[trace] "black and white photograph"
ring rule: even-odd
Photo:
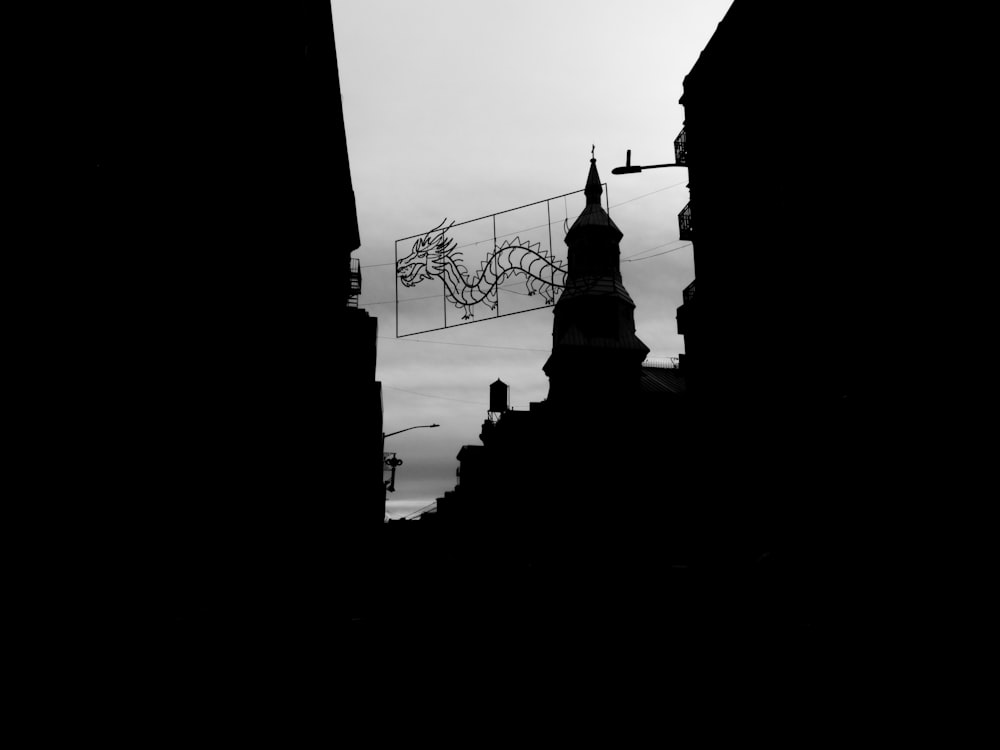
[[[943,197],[938,161],[949,141],[931,125],[949,55],[913,12],[866,5],[739,0],[292,0],[227,7],[81,8],[78,126],[83,180],[75,200],[88,241],[72,261],[74,347],[59,351],[75,389],[66,399],[79,459],[66,471],[88,488],[71,512],[86,550],[70,570],[80,585],[70,608],[129,685],[151,680],[168,692],[353,678],[389,712],[448,708],[412,682],[432,672],[458,686],[515,679],[536,711],[554,692],[584,713],[615,698],[651,718],[660,694],[639,688],[653,678],[675,685],[733,657],[806,675],[846,664],[888,633],[899,644],[939,568],[935,543],[910,525],[950,498],[958,480],[944,459],[961,453],[945,425],[957,389],[940,296],[964,274],[944,236],[958,210]],[[598,744],[633,746],[641,740],[623,733]]]

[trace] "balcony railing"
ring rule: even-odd
[[[675,163],[681,165],[687,165],[687,154],[686,129],[683,128],[674,142],[675,154]]]
[[[648,357],[640,364],[644,368],[667,369],[678,369],[678,357]]]
[[[694,281],[684,289],[682,293],[683,301],[685,304],[691,301],[695,295],[695,283]]]
[[[347,284],[347,306],[351,308],[358,308],[358,296],[360,295],[362,286],[361,281],[360,263],[359,259],[351,258]]]
[[[350,278],[350,295],[355,296],[360,295],[361,291],[361,282],[360,263],[359,259],[351,259]]]
[[[690,203],[688,203],[678,215],[679,229],[679,239],[688,241],[694,239],[693,232]]]

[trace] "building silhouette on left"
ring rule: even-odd
[[[296,632],[302,644],[329,628],[333,607],[334,529],[345,518],[377,528],[381,522],[381,402],[375,375],[375,321],[349,304],[357,295],[358,270],[350,255],[360,244],[340,93],[331,6],[325,0],[305,0],[277,7],[243,7],[233,16],[205,9],[196,19],[177,14],[122,30],[121,19],[97,9],[86,76],[90,92],[86,128],[91,184],[81,197],[95,246],[88,262],[87,346],[75,365],[87,397],[76,400],[82,421],[90,426],[82,468],[101,498],[86,511],[91,549],[101,551],[85,607],[100,623],[127,613],[137,639],[169,632],[164,644],[214,642],[224,651],[268,633]]]

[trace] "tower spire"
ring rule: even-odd
[[[587,204],[564,238],[569,251],[565,287],[554,309],[552,353],[543,368],[550,381],[550,397],[564,403],[572,403],[577,399],[586,400],[588,394],[603,393],[609,398],[625,397],[638,391],[641,373],[641,363],[650,350],[635,334],[634,303],[623,285],[619,265],[621,232],[601,206],[602,187],[593,152],[585,190]]]
[[[601,196],[603,193],[603,189],[596,165],[596,159],[594,155],[595,148],[592,144],[592,157],[590,161],[590,168],[585,189],[586,203],[589,205],[595,204],[599,206],[601,201]]]

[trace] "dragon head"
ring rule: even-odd
[[[409,254],[404,258],[397,261],[396,267],[397,275],[404,286],[413,287],[422,281],[440,275],[441,266],[445,258],[454,250],[456,242],[445,234],[455,222],[445,226],[446,219],[436,227],[415,241]]]

